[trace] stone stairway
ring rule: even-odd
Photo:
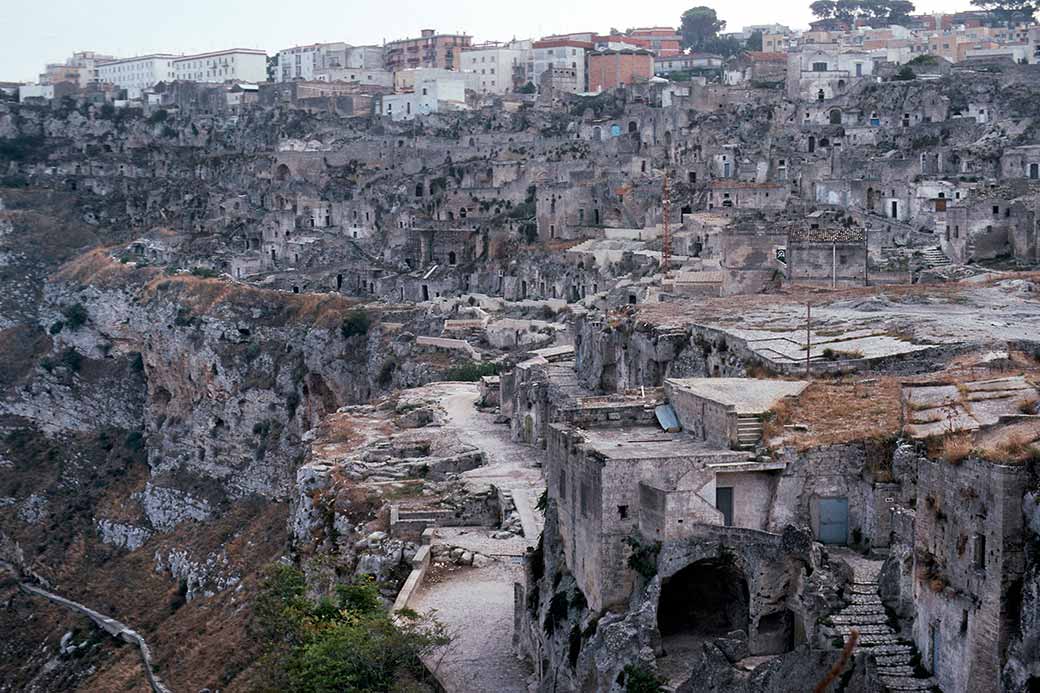
[[[921,269],[932,269],[938,267],[951,265],[949,258],[943,252],[938,245],[933,247],[925,248],[922,252],[921,265]]]
[[[854,570],[848,605],[831,618],[835,629],[847,643],[852,630],[857,630],[860,635],[856,650],[870,653],[875,657],[880,684],[890,691],[941,691],[932,677],[919,678],[912,663],[916,652],[915,647],[902,641],[890,625],[879,594],[879,577],[883,561],[869,559],[855,553],[843,551],[840,557]]]
[[[759,445],[762,439],[763,431],[763,424],[761,418],[756,415],[737,415],[737,437],[738,447],[742,449],[752,449]]]

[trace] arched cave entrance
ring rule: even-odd
[[[288,166],[283,163],[278,166],[275,170],[275,180],[280,182],[284,182],[289,178],[290,174],[290,170]]]
[[[709,638],[721,636],[735,630],[749,630],[749,592],[746,578],[742,571],[729,560],[711,559],[693,563],[670,577],[663,580],[658,608],[658,625],[666,655],[672,654],[674,649],[699,648],[701,642]]]

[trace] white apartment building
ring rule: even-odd
[[[332,71],[340,69],[369,70],[379,70],[384,68],[383,51],[380,46],[354,46],[341,42],[334,42],[292,47],[279,52],[276,57],[275,82],[283,82],[297,80],[316,80],[323,74],[328,75]]]
[[[477,92],[479,87],[478,81],[479,75],[442,68],[423,67],[421,68],[411,68],[399,70],[393,73],[394,81],[394,90],[398,93],[416,91],[421,83],[435,80],[455,82],[461,82],[463,91],[467,89]]]
[[[535,42],[532,46],[529,79],[537,86],[542,75],[545,71],[553,67],[570,69],[575,71],[575,92],[585,92],[587,83],[586,68],[586,55],[592,48],[592,43],[571,39],[548,39]]]
[[[391,118],[396,121],[411,120],[421,115],[452,110],[464,110],[466,106],[465,97],[466,84],[464,79],[435,78],[422,80],[415,83],[414,91],[410,92],[383,96],[380,105],[380,114]]]
[[[219,51],[178,57],[171,61],[175,80],[218,83],[229,81],[262,82],[267,80],[267,57],[265,52],[261,50],[238,48]]]
[[[323,68],[315,71],[314,81],[325,82],[345,82],[362,85],[385,87],[392,88],[394,81],[393,74],[385,69],[351,68]]]
[[[142,90],[149,88],[162,81],[171,81],[175,79],[173,63],[178,57],[171,54],[154,54],[111,61],[97,66],[97,81],[110,83],[127,90],[129,98],[138,98]]]
[[[527,71],[531,53],[531,41],[516,41],[506,44],[488,44],[469,47],[464,49],[461,56],[461,69],[479,76],[477,91],[483,93],[502,94],[509,93],[523,86],[528,80]]]

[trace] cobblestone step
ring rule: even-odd
[[[916,674],[914,668],[906,664],[902,665],[892,665],[884,666],[878,663],[878,674],[881,676],[894,677],[901,676],[912,677]]]
[[[860,646],[893,645],[898,644],[899,638],[890,631],[883,634],[861,634],[859,641]]]
[[[936,686],[936,681],[932,678],[919,679],[910,677],[891,677],[879,676],[879,679],[882,684],[891,690],[904,691],[915,691],[928,690]]]
[[[876,660],[879,666],[909,666],[912,658],[910,652],[887,655],[877,655]]]
[[[836,626],[836,631],[842,635],[849,635],[852,630],[858,630],[861,636],[868,635],[894,635],[893,630],[886,624],[877,625],[876,623],[871,625],[840,625]]]
[[[871,653],[878,657],[887,657],[905,655],[908,659],[912,656],[913,650],[911,646],[904,644],[891,644],[887,645],[878,645],[869,647]]]
[[[853,605],[846,607],[837,613],[839,615],[843,616],[848,615],[885,615],[885,611],[881,605],[867,604],[861,604],[859,605]]]
[[[851,594],[864,594],[877,595],[878,591],[878,584],[854,584],[851,587]]]
[[[881,609],[882,603],[880,597],[876,594],[852,594],[848,597],[850,602],[855,605],[874,605]]]
[[[831,617],[831,621],[836,625],[878,625],[887,624],[887,617],[884,613],[872,614],[840,614]]]

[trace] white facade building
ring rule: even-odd
[[[799,52],[788,53],[787,78],[786,84],[789,97],[811,100],[831,99],[844,93],[856,82],[873,78],[875,60],[872,54],[860,51],[843,51],[839,48],[823,49],[807,47]]]
[[[143,90],[151,88],[160,82],[171,82],[177,80],[218,83],[235,80],[249,82],[266,82],[266,54],[262,50],[235,48],[221,51],[191,55],[156,54],[123,59],[97,65],[97,81],[110,83],[127,90],[129,99],[139,98]]]
[[[477,91],[483,93],[501,94],[510,93],[528,82],[527,71],[531,53],[531,41],[519,41],[506,44],[488,44],[464,49],[461,59],[461,70],[480,76]]]
[[[591,43],[569,39],[551,39],[535,42],[532,47],[529,78],[537,87],[542,74],[552,67],[565,68],[575,71],[575,91],[580,92],[585,92],[587,83],[586,68],[586,54],[592,47]]]
[[[264,51],[252,49],[235,48],[226,50],[178,57],[172,61],[174,79],[201,82],[221,83],[228,81],[262,82],[267,80],[267,57]]]
[[[297,80],[312,80],[321,79],[322,74],[326,75],[326,81],[337,81],[327,77],[332,71],[344,69],[363,70],[380,70],[384,68],[383,51],[380,46],[354,46],[341,42],[335,42],[297,46],[280,51],[276,57],[275,82],[283,82]]]
[[[394,81],[394,74],[384,69],[378,68],[373,69],[365,68],[323,68],[315,71],[314,81],[325,82],[345,82],[372,86],[393,87]]]
[[[169,54],[155,54],[117,60],[97,65],[97,77],[100,82],[110,83],[127,90],[129,98],[138,98],[142,90],[149,88],[162,81],[173,81],[175,76],[172,62],[179,57]]]
[[[449,79],[440,78],[418,81],[413,92],[382,96],[380,106],[380,114],[391,118],[396,121],[411,120],[421,115],[452,110],[464,110],[466,106],[465,98],[466,84],[464,79]]]
[[[21,85],[18,89],[19,102],[23,102],[27,99],[53,99],[54,95],[54,85]]]
[[[394,90],[399,93],[404,92],[417,91],[420,84],[424,82],[435,81],[461,82],[463,90],[468,89],[476,92],[479,87],[479,75],[442,68],[434,68],[425,67],[399,70],[393,73],[394,79]]]

